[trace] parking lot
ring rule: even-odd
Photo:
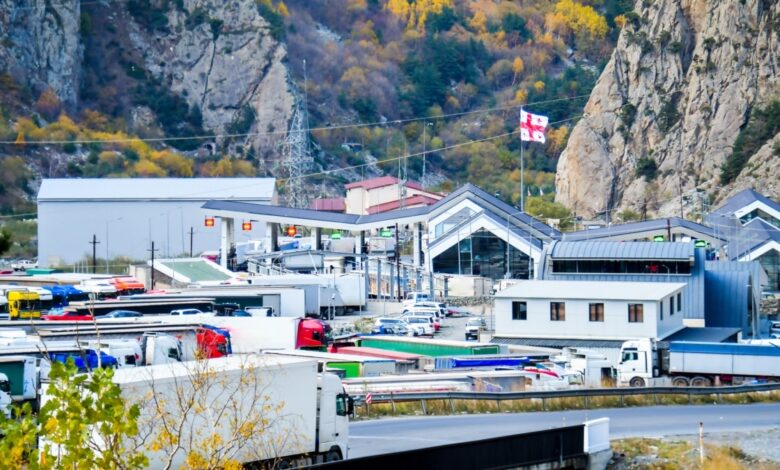
[[[472,316],[478,316],[483,311],[481,306],[469,307],[459,309],[471,315],[453,316],[447,317],[441,320],[441,329],[433,338],[447,340],[458,340],[463,341],[465,338],[465,325],[467,320]],[[337,317],[329,322],[333,328],[336,335],[341,331],[345,331],[357,323],[367,322],[380,317],[386,317],[393,318],[400,317],[399,313],[384,313],[366,312],[365,311]]]

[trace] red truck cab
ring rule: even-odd
[[[308,349],[325,350],[332,340],[330,325],[320,319],[306,318],[301,320],[298,326],[296,344],[296,349]]]

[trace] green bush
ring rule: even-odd
[[[636,173],[637,177],[643,177],[647,182],[651,181],[657,177],[657,164],[652,157],[641,157],[637,162],[636,169]]]
[[[764,107],[760,108],[754,108],[750,115],[747,125],[743,128],[734,143],[732,152],[722,166],[720,177],[721,184],[727,184],[735,179],[746,165],[750,157],[754,154],[770,139],[780,132],[780,100],[774,100]]]

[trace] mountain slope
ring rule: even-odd
[[[717,0],[638,0],[634,12],[625,15],[626,23],[610,60],[598,81],[585,108],[585,117],[576,125],[557,165],[556,200],[572,208],[577,214],[592,216],[622,209],[631,209],[645,215],[678,214],[692,193],[697,189],[709,192],[714,200],[722,190],[719,186],[721,167],[731,154],[732,146],[755,108],[772,101],[780,83],[780,3],[770,0],[721,1]],[[777,171],[755,171],[754,185],[760,188],[778,187],[764,185]],[[778,164],[768,159],[769,169]]]

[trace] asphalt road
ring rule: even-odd
[[[780,403],[765,404],[731,405],[669,406],[523,413],[466,415],[435,417],[395,418],[350,423],[349,456],[353,458],[451,443],[513,434],[576,424],[587,420],[605,417],[610,418],[610,433],[612,438],[637,437],[657,437],[698,433],[698,422],[703,422],[706,433],[742,432],[775,428],[780,428]]]

